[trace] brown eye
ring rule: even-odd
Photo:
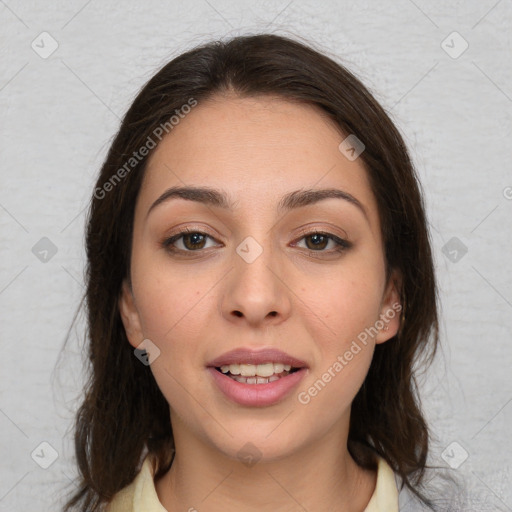
[[[185,231],[176,234],[162,242],[162,246],[172,252],[197,252],[205,248],[205,245],[208,239],[214,239],[206,233],[189,231]]]
[[[183,243],[186,248],[192,250],[199,249],[203,249],[206,238],[204,234],[198,233],[188,233],[185,235],[183,235]]]
[[[348,249],[352,246],[351,242],[340,238],[330,233],[316,232],[312,232],[310,233],[305,233],[298,243],[303,240],[305,241],[305,248],[313,252],[325,253],[326,254],[336,252],[342,252]],[[332,243],[330,250],[325,250],[331,241]]]
[[[315,233],[316,234],[309,235],[305,237],[307,247],[312,250],[325,249],[329,241],[328,237],[324,235]],[[312,243],[307,243],[309,239]]]

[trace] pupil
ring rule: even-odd
[[[317,243],[321,238],[320,244],[322,244],[322,248],[324,248],[325,241],[327,240],[325,236],[323,235],[316,234],[308,236],[308,239],[313,240],[317,240],[315,241],[317,242],[313,242],[313,247],[319,248],[319,244]],[[324,242],[324,244],[321,243]]]
[[[196,246],[201,244],[202,240],[204,237],[204,235],[197,233],[193,233],[191,234],[185,235],[184,239],[185,243],[185,246],[187,246],[187,248],[197,248]],[[191,244],[187,244],[187,241],[189,241],[192,240]],[[192,247],[188,246],[192,244]]]

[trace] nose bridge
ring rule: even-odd
[[[230,319],[244,317],[251,325],[269,321],[269,319],[279,317],[281,320],[289,314],[290,304],[288,295],[285,290],[279,276],[280,272],[278,261],[273,250],[271,238],[262,233],[256,237],[248,236],[237,246],[233,255],[234,271],[229,273],[229,282],[224,297],[223,314]]]
[[[234,263],[237,282],[245,288],[245,292],[249,298],[263,300],[265,294],[267,301],[271,292],[275,292],[275,269],[271,268],[277,266],[275,257],[270,238],[263,235],[259,235],[258,240],[252,236],[247,236],[236,248],[236,255]]]

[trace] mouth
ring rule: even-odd
[[[281,363],[267,362],[267,363],[255,365],[250,363],[223,365],[214,369],[232,379],[240,383],[252,385],[267,384],[278,380],[296,372],[301,368]]]
[[[244,406],[257,407],[263,407],[273,405],[284,400],[305,376],[308,372],[308,366],[305,362],[278,350],[269,348],[257,351],[246,349],[238,349],[224,354],[209,363],[207,367],[214,383],[216,388],[230,400]]]

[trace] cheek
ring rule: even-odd
[[[328,352],[341,350],[361,333],[374,324],[379,317],[381,298],[381,277],[369,269],[355,270],[340,274],[339,279],[326,280],[322,288],[317,287],[313,293],[306,295],[308,304],[315,312],[319,312],[319,316],[322,320],[321,325],[321,339],[316,341]]]
[[[204,348],[202,341],[205,337],[205,326],[212,325],[212,312],[217,311],[213,303],[215,297],[211,290],[216,281],[214,277],[183,269],[170,269],[168,264],[160,262],[154,255],[145,260],[141,257],[134,263],[132,276],[134,293],[137,298],[137,306],[144,335],[156,345],[160,351],[160,356],[150,366],[160,388],[170,403],[175,402],[182,394],[183,389],[180,385],[186,382],[190,373],[203,370],[204,362]]]
[[[191,276],[176,269],[170,273],[168,266],[160,264],[155,258],[144,263],[142,258],[133,265],[133,287],[137,302],[137,306],[145,336],[164,348],[173,340],[181,339],[185,331],[188,337],[194,336],[195,330],[199,334],[201,322],[204,322],[205,306],[209,301],[206,291],[211,287],[202,279],[198,279],[198,275]]]
[[[150,366],[158,386],[173,409],[186,410],[190,407],[190,396],[183,391],[191,386],[187,385],[189,374],[202,370],[204,355],[200,352],[201,344],[196,342],[204,337],[204,326],[209,322],[207,309],[211,307],[211,297],[206,296],[201,282],[180,277],[175,274],[171,276],[159,272],[155,269],[144,273],[144,278],[134,285],[134,291],[139,299],[138,308],[145,337],[151,340],[160,350],[159,356]]]
[[[381,276],[370,268],[352,268],[350,272],[342,272],[337,280],[323,281],[323,287],[316,287],[315,291],[306,295],[308,308],[315,311],[318,315],[309,315],[311,322],[308,330],[311,334],[318,352],[315,363],[311,370],[311,374],[299,391],[303,393],[299,398],[299,402],[305,404],[311,402],[330,417],[335,418],[348,408],[364,380],[372,360],[374,345],[372,337],[376,334],[371,330],[379,316],[381,296]]]

